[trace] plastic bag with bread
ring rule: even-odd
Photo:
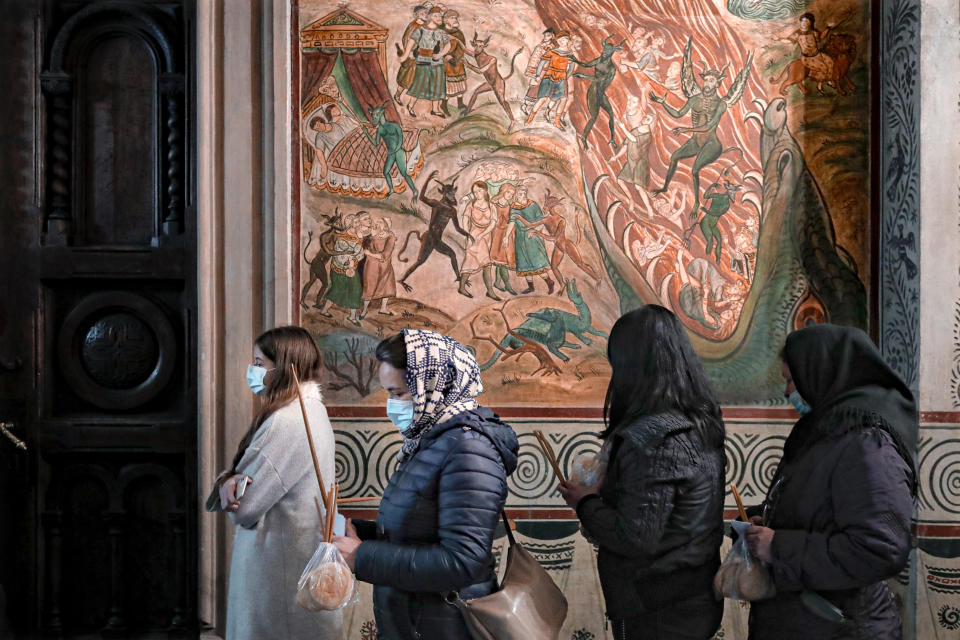
[[[337,549],[332,543],[321,542],[298,581],[297,604],[308,611],[331,611],[340,609],[357,600],[354,576]]]
[[[298,398],[308,443],[320,493],[320,498],[314,498],[318,516],[322,525],[322,540],[298,580],[297,604],[310,611],[331,611],[340,609],[357,600],[357,593],[354,576],[337,548],[328,541],[332,539],[338,517],[336,510],[339,487],[336,483],[327,490],[324,484],[310,428],[308,415],[300,387],[300,382],[295,365],[291,363],[291,371]]]
[[[746,545],[746,530],[751,526],[749,522],[732,521],[731,524],[737,533],[738,538],[722,563],[714,578],[714,587],[717,593],[726,598],[745,601],[753,601],[771,598],[776,595],[776,588],[770,571],[766,564],[751,555]]]
[[[571,466],[570,479],[584,486],[594,486],[599,484],[603,479],[606,469],[606,461],[601,458],[599,454],[593,455],[581,455],[574,460]]]
[[[610,440],[600,450],[594,453],[586,453],[575,458],[571,465],[570,478],[583,486],[595,486],[600,484],[604,478],[609,460],[610,446]]]

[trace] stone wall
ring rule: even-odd
[[[917,638],[952,638],[960,634],[960,424],[960,242],[960,137],[954,133],[960,126],[960,6],[953,0],[924,0],[922,4],[921,93],[921,213],[919,221],[920,276],[919,327],[920,332],[919,399],[925,415],[921,427],[919,456],[921,483],[919,514],[920,551],[918,555]]]

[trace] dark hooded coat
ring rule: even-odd
[[[514,431],[487,408],[481,407],[461,413],[433,427],[421,436],[418,449],[397,468],[383,494],[376,523],[358,523],[358,534],[363,541],[355,555],[355,577],[374,585],[374,605],[379,638],[393,640],[467,640],[471,637],[457,608],[443,601],[442,593],[455,590],[466,600],[489,594],[497,587],[492,545],[497,524],[507,496],[507,477],[517,467],[518,441]]]
[[[788,335],[784,356],[798,391],[814,410],[797,421],[786,443],[784,454],[766,499],[767,525],[774,529],[771,566],[778,596],[751,604],[750,639],[755,640],[901,638],[900,618],[886,580],[903,570],[911,547],[910,523],[916,484],[915,470],[917,415],[912,393],[884,361],[865,333],[857,329],[820,324]],[[801,592],[815,592],[843,611],[849,621],[840,624],[820,618],[803,604]]]

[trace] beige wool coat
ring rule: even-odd
[[[236,526],[229,581],[226,640],[342,640],[342,612],[310,612],[296,605],[297,581],[319,543],[320,527],[314,499],[319,493],[299,404],[296,399],[271,415],[261,426],[237,467],[238,472],[250,476],[252,480],[239,502],[239,510],[228,515]],[[321,472],[325,483],[334,481],[334,437],[318,383],[306,382],[301,385]]]

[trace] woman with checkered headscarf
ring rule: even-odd
[[[358,521],[348,524],[347,535],[333,540],[358,579],[374,584],[374,607],[379,637],[400,640],[423,638],[469,640],[471,636],[458,609],[445,601],[444,595],[455,591],[465,600],[490,594],[496,587],[496,574],[492,551],[493,536],[507,496],[506,478],[517,466],[518,441],[513,429],[487,408],[479,406],[476,399],[484,390],[475,356],[456,340],[432,331],[408,329],[381,342],[376,349],[381,386],[388,392],[386,414],[403,436],[398,466],[383,494],[376,522]]]

